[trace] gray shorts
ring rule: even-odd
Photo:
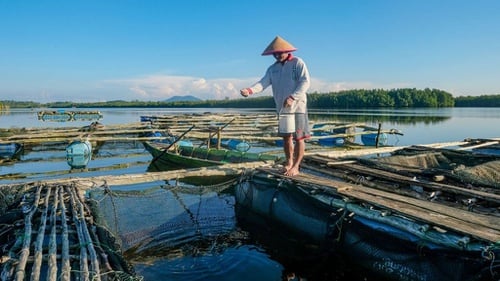
[[[288,136],[291,134],[293,134],[295,140],[300,140],[310,138],[310,134],[308,117],[307,113],[283,113],[278,116],[278,136]]]

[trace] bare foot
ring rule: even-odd
[[[282,171],[282,172],[286,174],[289,169],[290,171],[291,167],[292,169],[293,163],[287,163],[287,164],[283,166]]]
[[[289,169],[284,173],[284,175],[289,176],[295,176],[299,174],[300,173],[298,168],[297,167],[293,167]]]

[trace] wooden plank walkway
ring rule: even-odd
[[[314,185],[326,190],[345,196],[349,198],[367,202],[403,215],[441,227],[444,229],[449,229],[484,240],[496,243],[500,240],[500,218],[498,217],[477,214],[433,202],[416,199],[360,185],[351,184],[344,182],[336,181],[330,178],[302,173],[294,177],[287,177],[281,174],[277,169],[271,168],[258,168],[258,170],[289,180],[302,185],[309,186]]]

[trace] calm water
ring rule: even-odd
[[[381,122],[383,129],[400,129],[405,136],[393,136],[390,144],[406,145],[453,141],[460,141],[467,138],[489,138],[500,137],[500,108],[446,108],[442,109],[402,109],[346,110],[334,110],[326,112],[310,111],[310,120],[324,120],[348,122],[364,122],[375,127]],[[104,117],[99,121],[106,125],[139,122],[141,115],[155,115],[185,113],[222,112],[220,113],[261,112],[256,110],[226,109],[97,109],[102,112]],[[46,127],[85,126],[90,122],[42,122],[37,119],[37,109],[31,110],[18,110],[14,109],[6,113],[0,113],[0,128],[20,127]],[[271,112],[269,109],[263,112]]]
[[[296,280],[300,277],[310,280],[378,280],[336,254],[312,244],[308,241],[268,224],[235,207],[233,195],[229,192],[221,194],[213,193],[196,197],[190,192],[167,193],[167,197],[184,207],[189,219],[176,227],[176,236],[167,241],[169,246],[157,252],[142,252],[130,257],[138,274],[149,280],[271,280]],[[453,108],[446,109],[362,110],[334,110],[327,112],[310,112],[310,119],[323,121],[364,122],[375,127],[381,122],[383,129],[399,129],[405,136],[389,136],[389,144],[394,145],[422,144],[463,140],[467,138],[500,138],[500,108]],[[106,142],[93,157],[86,169],[71,169],[66,162],[64,145],[41,146],[23,153],[17,162],[0,164],[0,184],[33,181],[50,178],[78,177],[138,173],[147,171],[151,158],[140,142]],[[156,115],[195,112],[241,113],[241,110],[221,109],[153,109],[99,109],[105,117],[99,121],[105,125],[139,122],[140,115]],[[37,110],[13,110],[0,114],[0,128],[45,127],[78,127],[88,125],[90,121],[76,122],[42,122],[37,119]],[[221,222],[202,226],[204,235],[191,235],[195,227],[199,231],[200,221],[212,221]],[[172,205],[161,207],[154,205],[156,210],[171,210]],[[152,183],[138,188],[153,188],[156,183]]]

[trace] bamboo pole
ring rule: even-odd
[[[64,194],[63,190],[59,188],[59,197],[61,217],[62,227],[62,236],[61,243],[62,241],[61,258],[61,267],[62,265],[61,274],[61,281],[69,281],[71,276],[70,275],[71,271],[70,262],[69,246],[68,233],[68,227],[66,213],[67,212],[63,194]]]
[[[69,178],[53,179],[42,181],[43,184],[75,184],[78,192],[83,193],[88,189],[99,187],[105,185],[117,185],[141,183],[156,181],[160,180],[181,179],[187,177],[198,177],[221,176],[235,176],[240,175],[244,170],[273,165],[275,164],[271,162],[261,161],[257,161],[253,162],[236,163],[210,167],[186,169],[180,169],[171,171],[157,172],[150,172],[134,174],[97,176],[93,177]],[[11,188],[16,186],[16,184],[2,184],[0,188]]]
[[[47,215],[49,207],[49,203],[52,189],[49,185],[46,189],[46,194],[44,198],[44,209],[42,212],[40,220],[40,224],[37,237],[35,244],[34,260],[31,273],[31,281],[38,281],[40,276],[40,270],[42,262],[43,254],[43,244],[45,236],[45,231],[47,223]]]
[[[80,252],[80,281],[89,281],[89,276],[90,276],[88,268],[87,248],[85,245],[85,241],[82,228],[82,221],[78,213],[77,204],[74,193],[68,186],[65,186],[65,190],[70,196],[70,203],[72,212],[73,220],[75,224],[77,230],[77,234],[79,242]]]
[[[53,202],[51,208],[51,214],[50,218],[51,226],[51,230],[49,242],[48,261],[47,280],[53,281],[57,281],[57,270],[58,272],[57,263],[57,217],[58,197],[57,195],[60,189],[60,185],[55,190]]]
[[[30,253],[30,249],[32,229],[32,218],[38,208],[38,203],[39,203],[42,187],[40,184],[37,188],[36,194],[33,202],[32,209],[25,217],[24,221],[25,225],[24,239],[23,244],[22,250],[21,250],[18,264],[16,268],[16,281],[23,281],[25,276],[25,271],[26,263]]]
[[[83,237],[89,253],[91,266],[92,280],[99,281],[101,280],[100,271],[100,267],[98,259],[95,248],[88,229],[85,219],[85,213],[84,206],[80,199],[74,190],[74,188],[70,188],[70,192],[74,194],[75,198],[76,206],[79,211],[80,220],[84,223],[81,224]]]
[[[309,155],[317,155],[326,157],[335,158],[347,157],[368,155],[372,154],[376,154],[389,153],[398,150],[410,147],[411,146],[398,146],[396,147],[367,148],[354,150],[343,150],[333,151],[329,150],[319,151],[315,151],[308,153],[306,150],[306,157]],[[444,143],[440,143],[417,145],[420,146],[432,148],[438,148],[456,146],[467,144],[467,142],[448,142]]]

